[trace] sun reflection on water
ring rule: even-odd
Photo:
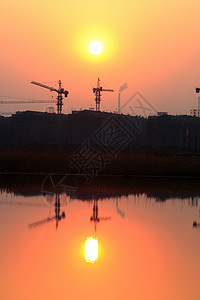
[[[85,248],[84,250],[85,254],[85,258],[86,262],[94,263],[98,258],[98,240],[93,237],[89,237],[85,242]]]

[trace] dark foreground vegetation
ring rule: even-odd
[[[119,175],[130,176],[134,175],[145,176],[177,176],[196,177],[200,177],[200,155],[182,154],[177,155],[171,154],[120,154],[115,159],[105,154],[102,161],[92,162],[96,165],[96,170],[92,170],[90,166],[90,172],[93,172],[98,175]],[[76,174],[81,172],[78,168],[73,166],[70,161],[74,154],[63,152],[48,152],[20,151],[7,151],[5,152],[0,152],[0,172],[3,173],[15,172],[36,173],[71,173]]]

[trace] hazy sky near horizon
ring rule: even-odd
[[[34,0],[2,0],[0,6],[0,37],[1,41],[0,60],[0,96],[23,97],[33,99],[49,99],[56,98],[56,94],[51,93],[47,90],[30,84],[30,81],[47,82],[62,80],[64,88],[71,92],[65,101],[64,112],[69,113],[72,108],[89,108],[90,104],[94,105],[94,95],[91,88],[96,85],[97,77],[102,78],[102,87],[115,89],[116,93],[103,93],[101,106],[102,110],[115,111],[117,107],[117,93],[121,85],[127,82],[129,88],[122,93],[122,104],[138,90],[159,111],[167,111],[171,113],[189,113],[189,109],[197,107],[197,95],[194,88],[200,85],[200,0],[185,1],[175,0],[162,1],[154,0],[145,0],[103,1],[79,0],[70,1],[58,0],[44,1]],[[15,106],[1,105],[0,111],[24,110],[29,109],[44,110],[47,104],[27,104]],[[105,48],[100,55],[94,56],[88,52],[88,45],[91,40],[100,40]]]

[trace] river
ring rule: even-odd
[[[200,211],[199,198],[191,189],[190,194],[178,196],[171,195],[171,190],[167,195],[157,191],[156,196],[145,192],[138,193],[127,190],[126,194],[117,191],[117,195],[105,193],[90,192],[89,196],[83,192],[72,197],[69,190],[65,193],[61,191],[40,193],[27,187],[29,193],[25,193],[26,187],[22,182],[23,191],[13,189],[2,187],[0,197],[0,264],[1,268],[0,283],[0,296],[1,300],[46,299],[144,299],[155,299],[178,300],[199,299],[200,251]],[[193,221],[197,221],[197,226],[193,226]]]

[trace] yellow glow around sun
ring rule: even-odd
[[[116,58],[116,54],[119,48],[118,46],[117,37],[116,33],[112,31],[108,28],[101,25],[102,26],[86,26],[85,28],[77,29],[73,37],[73,50],[76,55],[83,61],[91,63],[94,68],[96,68],[96,65],[101,65],[108,61],[114,61]],[[94,52],[92,49],[90,53],[90,43],[98,41],[102,44],[100,47],[97,45],[98,50],[95,50],[96,46],[94,48]],[[93,54],[91,53],[97,53],[101,51],[103,51],[99,54]],[[76,61],[77,64],[77,58]]]
[[[89,50],[91,54],[96,55],[100,54],[103,50],[103,46],[101,42],[99,41],[93,41],[91,42],[90,42],[89,46]]]
[[[85,258],[86,262],[90,262],[93,263],[97,260],[98,256],[98,242],[95,238],[91,237],[90,237],[86,240],[85,245]]]

